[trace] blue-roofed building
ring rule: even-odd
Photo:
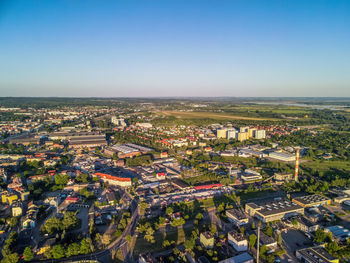
[[[241,254],[224,260],[218,262],[221,263],[254,263],[254,259],[253,258],[249,253],[246,252]]]

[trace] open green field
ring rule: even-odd
[[[159,111],[161,112],[156,112],[162,114],[166,116],[173,116],[177,118],[190,119],[201,119],[208,118],[220,120],[246,120],[275,121],[279,119],[271,118],[270,118],[248,117],[235,115],[230,115],[226,113],[203,112],[191,112],[171,111]]]
[[[187,224],[186,228],[178,227],[180,228],[175,228],[171,227],[164,232],[159,232],[155,233],[154,237],[156,242],[152,244],[145,240],[143,236],[138,236],[135,246],[134,250],[134,254],[137,255],[147,252],[156,252],[164,250],[164,249],[162,244],[164,240],[174,241],[178,245],[184,242],[185,242],[186,238],[189,238],[193,229],[193,226],[188,226]]]
[[[318,161],[312,161],[303,163],[301,166],[302,167],[321,170],[327,170],[334,169],[345,170],[350,172],[350,162],[346,161],[339,161],[325,160],[322,160]]]

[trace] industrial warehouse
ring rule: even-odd
[[[248,216],[254,216],[264,222],[269,222],[279,220],[295,215],[304,214],[304,208],[301,206],[288,200],[281,200],[277,201],[260,204],[252,203],[247,203],[245,207],[245,211],[250,215]]]
[[[316,194],[313,195],[310,195],[299,197],[292,199],[293,202],[303,207],[312,207],[317,206],[330,204],[332,200],[324,196]]]

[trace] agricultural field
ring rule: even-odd
[[[191,112],[171,111],[162,111],[160,112],[156,112],[162,114],[166,116],[173,116],[177,118],[192,119],[199,119],[208,118],[222,120],[249,120],[268,121],[274,121],[279,119],[271,118],[250,117],[249,117],[234,115],[230,115],[226,113],[203,112]]]

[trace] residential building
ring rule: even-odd
[[[277,185],[278,184],[283,184],[285,182],[289,181],[294,180],[294,176],[293,174],[283,173],[275,173],[274,175],[274,179]]]
[[[238,232],[235,230],[234,230],[228,233],[228,243],[233,246],[234,249],[239,252],[248,250],[248,241],[244,236],[242,233]]]
[[[16,194],[10,193],[7,191],[3,191],[1,194],[1,199],[2,203],[8,204],[11,205],[16,201],[18,200],[18,196]]]
[[[238,209],[228,209],[230,210],[226,210],[225,215],[226,213],[227,218],[232,222],[238,227],[239,227],[248,223],[248,218],[242,210]]]
[[[226,139],[227,137],[227,130],[225,129],[217,129],[216,132],[217,138],[222,138]]]
[[[214,236],[209,232],[204,232],[200,234],[200,242],[203,247],[208,249],[212,249],[214,246]]]
[[[248,132],[239,132],[237,136],[237,139],[241,142],[246,140],[249,139],[249,135]]]
[[[13,217],[17,217],[22,215],[23,211],[21,203],[16,203],[18,204],[13,205],[11,209],[12,211],[12,215]]]
[[[101,173],[95,173],[94,176],[96,176],[100,177],[101,180],[109,183],[110,184],[125,187],[130,187],[132,184],[131,178],[127,177],[122,177],[114,176],[109,174]]]
[[[266,137],[266,131],[264,130],[254,130],[253,133],[253,137],[256,139],[265,139]]]
[[[228,129],[227,132],[227,139],[237,139],[237,137],[238,131],[235,129]]]

